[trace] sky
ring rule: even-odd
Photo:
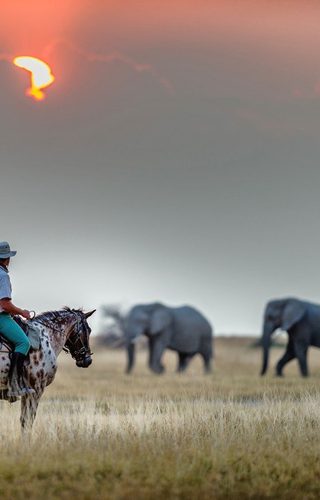
[[[16,304],[36,311],[59,309],[63,304],[90,309],[105,304],[122,304],[125,308],[138,302],[162,301],[171,305],[192,304],[205,313],[212,322],[217,333],[259,333],[264,305],[271,298],[292,295],[320,302],[320,164],[320,125],[319,2],[296,0],[187,0],[129,0],[124,1],[80,0],[1,0],[0,33],[0,198],[1,207],[0,240],[8,240],[18,252],[10,267]],[[28,73],[14,66],[10,60],[19,54],[40,57],[50,65],[57,80],[45,91],[46,99],[38,103],[24,94],[29,82]]]

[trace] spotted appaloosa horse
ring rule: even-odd
[[[86,313],[80,310],[65,308],[63,310],[44,313],[37,316],[31,321],[33,325],[38,327],[40,332],[40,350],[30,350],[29,360],[25,365],[25,377],[30,387],[36,390],[34,394],[26,395],[21,398],[21,412],[20,421],[23,430],[32,427],[40,399],[46,387],[53,382],[57,368],[57,358],[62,350],[68,351],[75,360],[78,367],[87,368],[92,362],[89,344],[89,336],[91,332],[87,320],[96,310]],[[4,340],[0,349],[0,399],[7,399],[7,388],[11,348]]]

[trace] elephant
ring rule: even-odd
[[[125,320],[125,335],[128,359],[127,368],[127,373],[131,372],[133,368],[135,359],[135,341],[140,335],[144,335],[148,338],[149,344],[149,368],[155,373],[160,374],[164,371],[164,367],[161,362],[162,356],[166,348],[178,352],[178,361],[177,372],[183,372],[186,368],[191,358],[196,354],[200,354],[204,362],[204,368],[207,373],[211,371],[211,362],[213,355],[213,333],[211,325],[208,321],[202,314],[192,307],[188,306],[174,307],[169,307],[160,303],[152,303],[148,304],[139,304],[132,308]]]
[[[269,350],[272,333],[279,328],[288,332],[288,343],[285,353],[278,362],[276,366],[276,375],[281,377],[285,365],[294,358],[298,359],[299,366],[302,377],[308,377],[307,352],[309,346],[320,347],[320,305],[315,304],[295,298],[287,298],[279,300],[273,300],[268,303],[265,310],[264,319],[263,331],[261,344],[263,349],[263,359],[261,375],[265,374],[268,366]]]

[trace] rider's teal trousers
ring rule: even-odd
[[[29,339],[17,323],[13,319],[9,314],[5,313],[0,313],[0,332],[2,336],[12,343],[14,347],[14,351],[26,355],[28,354],[30,348],[30,344]]]

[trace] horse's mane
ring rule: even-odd
[[[67,306],[64,306],[62,310],[50,311],[42,312],[33,319],[37,320],[42,321],[40,320],[53,321],[64,317],[68,314],[77,313],[83,313],[83,309],[82,308],[76,309],[71,308]]]

